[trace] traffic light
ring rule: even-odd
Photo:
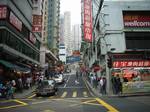
[[[112,68],[112,59],[110,58],[107,59],[107,64],[108,68]]]

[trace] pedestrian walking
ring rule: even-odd
[[[113,94],[117,94],[117,81],[115,76],[113,75],[112,74],[111,83],[112,81],[112,86]]]
[[[8,81],[6,84],[6,99],[13,98],[14,98],[14,88],[11,81]]]
[[[122,84],[121,80],[119,76],[119,75],[118,73],[116,77],[117,85],[117,94],[122,94]]]
[[[80,72],[78,66],[76,69],[76,75],[75,84],[79,84],[79,81],[78,80]]]
[[[102,95],[106,94],[106,78],[105,77],[101,77],[99,82],[100,86],[100,91]]]
[[[95,73],[93,76],[93,80],[94,88],[97,88],[97,78]]]
[[[103,80],[101,76],[99,82],[100,92],[102,95],[103,91],[103,87],[102,89],[103,84]]]
[[[18,82],[19,86],[18,84],[19,90],[21,93],[23,89],[23,82],[21,77],[19,77]]]
[[[103,77],[103,87],[102,85],[103,89],[103,94],[106,94],[106,81],[107,83],[106,77]]]

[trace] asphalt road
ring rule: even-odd
[[[79,84],[75,83],[76,78],[74,73],[65,75],[66,79],[66,83],[63,84],[59,86],[58,94],[54,96],[45,96],[36,97],[35,93],[31,94],[26,98],[18,99],[6,100],[0,101],[0,112],[150,112],[150,98],[149,96],[137,97],[109,97],[105,96],[99,97],[95,96],[88,86],[85,80],[84,81],[82,77],[79,77]]]

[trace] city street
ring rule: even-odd
[[[97,112],[124,112],[149,112],[150,110],[149,105],[150,107],[150,100],[149,96],[133,97],[111,97],[103,96],[99,97],[94,95],[94,94],[89,87],[86,82],[83,78],[79,77],[79,84],[76,84],[75,81],[76,77],[75,74],[68,74],[64,76],[66,77],[66,83],[63,84],[59,86],[58,94],[54,96],[42,96],[36,97],[35,93],[30,94],[27,98],[26,98],[7,100],[0,101],[0,112],[27,112],[61,112],[92,112],[90,111]]]
[[[150,112],[150,0],[0,0],[0,112]]]

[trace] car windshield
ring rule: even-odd
[[[59,78],[59,75],[55,75],[54,78]]]
[[[48,80],[48,84],[50,85],[54,85],[54,80]]]
[[[44,87],[42,86],[54,85],[54,80],[50,80],[46,81],[42,81],[40,85],[38,86],[42,87],[40,86]]]

